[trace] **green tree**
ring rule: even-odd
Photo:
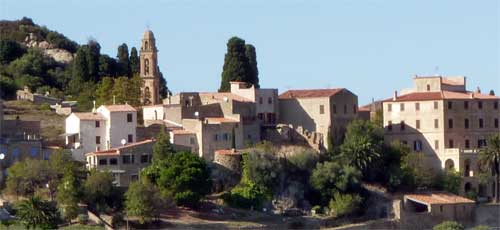
[[[115,59],[107,55],[100,55],[99,60],[99,74],[97,74],[101,77],[106,76],[115,77],[119,75],[120,71],[118,63]]]
[[[271,191],[275,190],[280,184],[280,179],[282,175],[283,170],[282,166],[279,161],[272,152],[263,151],[265,152],[258,151],[247,154],[244,154],[243,159],[246,170],[242,173],[244,173],[243,177],[245,177],[249,180]]]
[[[167,83],[161,71],[159,73],[159,93],[161,98],[163,99],[171,95],[171,93],[168,88]]]
[[[495,193],[494,194],[496,204],[500,202],[500,144],[500,134],[494,134],[489,137],[487,142],[487,146],[482,147],[479,152],[479,160],[481,164],[485,166],[484,168],[491,172],[494,178]]]
[[[311,186],[318,191],[321,195],[321,200],[323,204],[326,204],[329,200],[333,198],[334,194],[338,192],[342,193],[355,192],[359,190],[360,185],[361,173],[354,167],[347,165],[343,165],[339,162],[327,162],[322,163],[318,163],[312,173],[310,180]]]
[[[114,179],[112,175],[108,172],[103,172],[95,170],[91,170],[89,175],[83,186],[84,188],[84,198],[88,204],[96,205],[96,209],[101,210],[105,210],[108,206],[108,200],[113,193],[113,183]]]
[[[125,195],[125,203],[127,215],[139,217],[139,222],[143,224],[159,217],[161,208],[165,205],[164,199],[160,196],[160,191],[152,184],[147,182],[135,181],[130,184],[128,189]]]
[[[141,86],[144,84],[142,79],[138,75],[134,75],[132,78],[122,77],[117,78],[114,80],[114,84],[113,88],[112,93],[116,98],[116,104],[122,104],[127,103],[133,106],[139,106],[141,103]]]
[[[362,202],[362,197],[357,194],[344,194],[337,192],[335,192],[332,200],[330,200],[329,204],[329,208],[332,216],[337,217],[345,216],[350,215],[358,211]]]
[[[465,230],[464,226],[457,222],[453,221],[445,221],[433,227],[433,230]]]
[[[250,75],[248,79],[251,84],[255,86],[255,88],[260,88],[258,74],[257,62],[256,51],[254,46],[250,44],[247,44],[245,47],[245,54],[248,60],[250,68],[249,67],[250,73]]]
[[[110,77],[103,77],[101,81],[97,86],[97,88],[95,92],[96,96],[96,104],[99,105],[108,105],[113,103],[113,95],[109,92],[113,92],[114,83],[113,79]]]
[[[377,128],[374,124],[368,121],[360,120],[354,120],[347,126],[347,130],[344,142],[341,146],[341,155],[350,162],[350,164],[366,174],[367,170],[371,163],[380,158],[383,144],[383,137],[381,129]]]
[[[442,185],[444,190],[448,192],[453,193],[458,195],[459,194],[460,186],[462,182],[462,178],[459,172],[452,170],[454,171],[445,171],[443,174],[443,178]]]
[[[72,63],[72,77],[69,83],[68,88],[70,94],[77,96],[82,88],[82,86],[83,82],[88,81],[90,77],[89,76],[89,72],[87,62],[87,51],[88,47],[86,45],[79,48],[74,59]]]
[[[0,64],[7,64],[16,59],[22,56],[26,51],[20,44],[14,41],[4,39],[0,39]]]
[[[17,87],[15,83],[11,78],[4,76],[0,76],[0,97],[4,99],[10,99],[15,98]]]
[[[45,188],[47,183],[51,182],[51,179],[55,177],[54,172],[49,166],[48,162],[46,161],[34,159],[25,159],[25,160],[16,162],[12,166],[7,169],[8,176],[6,182],[6,189],[7,193],[19,196],[32,196],[38,189]]]
[[[242,81],[250,83],[249,76],[251,73],[249,62],[247,57],[245,53],[245,41],[242,39],[237,37],[233,37],[228,40],[227,46],[227,51],[225,55],[224,63],[223,67],[221,84],[219,90],[221,92],[226,92],[230,90],[230,81]]]
[[[171,143],[170,142],[169,132],[165,132],[165,128],[163,127],[162,127],[160,132],[157,136],[156,138],[156,142],[153,146],[153,161],[158,161],[165,160],[171,157],[175,152]]]
[[[89,80],[95,83],[99,81],[100,79],[99,74],[99,70],[100,50],[101,48],[98,42],[94,40],[89,40],[87,44],[88,49],[87,50],[87,57],[86,57],[88,69]]]
[[[77,178],[73,174],[70,170],[64,177],[62,181],[57,188],[56,200],[60,209],[65,219],[71,222],[72,219],[76,218],[79,212],[79,207],[78,205],[80,197],[79,191],[81,191]]]
[[[129,53],[127,44],[124,43],[118,47],[117,57],[120,68],[121,69],[120,74],[121,76],[125,76],[129,77],[132,76],[131,71],[131,67],[129,57]]]
[[[401,167],[405,177],[404,179],[407,186],[411,188],[424,189],[430,189],[434,187],[438,186],[440,173],[431,167],[426,160],[426,156],[421,152],[416,153],[411,153],[403,157]]]
[[[39,228],[44,229],[56,229],[59,218],[59,214],[56,207],[52,204],[48,202],[42,200],[38,197],[33,197],[22,201],[16,206],[16,215],[20,220],[23,225],[28,229],[35,229]]]
[[[130,56],[130,66],[132,74],[139,74],[140,70],[140,61],[138,53],[136,47],[132,47],[131,49]]]

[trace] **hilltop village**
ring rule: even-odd
[[[55,67],[91,60],[94,43],[79,47],[66,41],[62,34],[52,35],[52,42],[37,41],[34,29],[18,49],[25,53],[10,60],[4,58],[15,53],[16,42],[1,40],[3,100],[0,104],[0,160],[3,209],[0,214],[1,223],[53,229],[74,225],[88,225],[97,229],[192,228],[319,228],[355,224],[351,229],[390,228],[421,229],[438,225],[485,226],[498,227],[500,156],[499,97],[492,91],[470,90],[465,76],[408,76],[408,89],[387,92],[387,97],[363,106],[358,104],[358,93],[347,88],[291,89],[284,92],[259,84],[255,47],[236,37],[229,40],[220,89],[209,92],[170,92],[159,68],[155,34],[150,30],[144,31],[139,49],[115,61],[104,57],[94,73],[88,67],[84,75],[78,64],[71,64],[72,77],[57,86],[43,88],[49,81],[36,84],[14,74],[26,55],[50,57]],[[84,92],[89,81],[95,81],[92,91],[96,95],[86,96]],[[92,79],[99,71],[108,76],[98,80]],[[120,67],[113,73],[107,62]],[[44,213],[43,218],[34,220],[35,213]],[[45,208],[27,210],[28,205]],[[237,52],[250,54],[242,58]]]

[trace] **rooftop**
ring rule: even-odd
[[[433,193],[415,194],[410,194],[403,196],[407,199],[413,200],[413,201],[426,204],[428,205],[437,204],[456,204],[471,203],[475,203],[474,201],[460,196],[445,192],[431,192]]]
[[[297,90],[289,90],[279,95],[279,99],[304,98],[312,98],[325,97],[329,97],[335,95],[345,89],[343,88],[337,88],[335,89],[317,89]]]
[[[99,155],[103,156],[108,155],[119,155],[119,151],[125,149],[142,145],[147,144],[154,142],[154,140],[152,139],[148,139],[150,140],[147,140],[136,142],[113,148],[107,150],[97,151],[84,154],[87,155]]]
[[[228,155],[241,155],[241,152],[237,150],[233,149],[220,149],[222,150],[217,150],[216,149],[215,154]]]
[[[396,100],[393,100],[393,98],[389,98],[385,100],[385,102],[396,101],[419,101],[432,100],[455,99],[500,99],[500,97],[493,95],[483,94],[475,92],[465,92],[443,91],[438,92],[415,92],[397,96]]]
[[[233,100],[243,102],[251,102],[251,101],[245,98],[232,93],[226,92],[215,92],[217,93],[209,92],[201,92],[199,93],[200,97],[212,97],[210,98],[216,100],[220,101],[224,101],[226,97],[229,100]]]
[[[83,112],[79,113],[72,113],[81,120],[105,120],[105,119],[100,113],[86,112]]]
[[[235,119],[220,117],[206,117],[205,120],[206,121],[209,123],[239,123],[239,121]]]
[[[195,134],[195,132],[190,131],[182,129],[175,129],[177,130],[172,130],[171,132],[176,135],[184,135]]]
[[[138,111],[135,108],[130,105],[126,104],[121,104],[123,105],[101,105],[111,112],[131,112]]]

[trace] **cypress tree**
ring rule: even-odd
[[[132,76],[131,73],[130,62],[129,57],[128,46],[124,43],[118,47],[118,51],[117,56],[118,62],[120,66],[121,70],[120,74],[123,76],[128,76],[128,77]]]
[[[100,80],[99,73],[99,68],[100,50],[101,48],[98,42],[94,40],[89,40],[88,44],[87,45],[88,49],[86,51],[86,56],[88,72],[88,80],[92,80],[93,82],[97,82]]]
[[[259,84],[258,71],[257,64],[256,51],[254,46],[250,44],[247,44],[245,47],[245,54],[247,58],[249,63],[250,71],[248,82],[249,83],[253,84],[255,87],[256,88],[260,88]]]
[[[136,74],[140,72],[140,61],[136,47],[132,47],[131,49],[130,58],[130,66],[132,74]]]
[[[242,39],[237,37],[233,37],[228,40],[227,46],[227,52],[225,55],[224,63],[223,67],[221,84],[218,92],[226,92],[230,90],[230,81],[243,81],[248,82],[248,76],[251,70],[249,64],[247,56],[245,54],[245,41]]]

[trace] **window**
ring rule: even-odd
[[[387,127],[388,131],[392,131],[392,121],[388,121],[388,123]]]
[[[498,103],[499,105],[498,101],[495,101],[494,104],[494,109],[497,110],[498,108]]]
[[[128,113],[127,116],[127,122],[130,122],[128,123],[133,122],[133,118],[132,113]]]
[[[95,126],[96,128],[100,127],[100,121],[95,121]]]
[[[405,126],[406,126],[404,121],[401,121],[400,124],[400,130],[403,131],[405,130]]]
[[[112,165],[117,165],[118,161],[117,158],[110,158],[109,160],[109,164]]]
[[[470,142],[467,138],[465,141],[465,148],[468,149],[470,148]]]
[[[400,111],[404,111],[405,109],[405,105],[406,104],[402,103],[400,105]]]
[[[333,108],[333,113],[336,114],[337,112],[336,106],[334,103]]]
[[[415,110],[418,111],[420,110],[420,103],[416,102],[418,103],[415,103]]]
[[[214,135],[214,140],[217,141],[219,140],[219,135],[217,134]]]
[[[128,136],[128,143],[132,143],[133,141],[133,136],[134,135],[130,134]]]
[[[101,142],[101,140],[100,136],[96,136],[96,144],[100,144]]]
[[[259,104],[263,104],[263,98],[261,97],[259,97]]]
[[[428,83],[426,86],[427,91],[430,91],[430,85]]]
[[[420,120],[416,120],[416,129],[420,129]]]
[[[224,133],[223,136],[223,140],[227,141],[228,139],[229,141],[229,134],[228,133]]]
[[[142,154],[140,159],[141,163],[148,163],[149,161],[149,155],[145,154],[143,156]]]
[[[482,101],[478,101],[478,109],[482,109],[483,107],[483,105]]]
[[[466,111],[469,107],[469,105],[468,101],[464,101],[464,109],[466,109]]]
[[[108,163],[106,158],[104,159],[99,159],[99,160],[98,164],[101,165],[107,165],[107,163]]]
[[[469,128],[469,119],[465,119],[464,122],[464,128],[467,129]]]
[[[344,105],[344,114],[348,113],[347,112],[347,105]]]
[[[453,102],[452,101],[448,101],[448,109],[452,109],[453,105]]]
[[[133,164],[135,160],[135,156],[133,155],[126,155],[122,156],[122,163],[125,164]]]
[[[319,113],[322,114],[324,114],[324,105],[320,105],[319,109]]]
[[[434,126],[435,128],[439,128],[439,120],[438,119],[434,119]]]
[[[392,104],[388,104],[388,111],[391,112],[392,110]]]
[[[258,113],[258,118],[259,120],[263,120],[264,117],[263,113]]]
[[[148,75],[149,75],[149,60],[147,59],[145,59],[145,74]],[[147,46],[147,43],[146,44]]]
[[[272,104],[272,100],[273,101],[271,97],[269,97],[268,100],[268,104]]]
[[[448,126],[451,130],[453,127],[453,119],[449,119],[448,122]]]
[[[483,128],[484,126],[484,124],[483,119],[479,119],[479,128]]]
[[[421,151],[422,149],[422,142],[419,140],[415,140],[414,143],[414,151]]]
[[[434,145],[434,149],[437,150],[439,149],[439,140],[435,140]]]
[[[454,148],[454,140],[452,139],[450,139],[448,144],[448,148]]]
[[[477,147],[480,148],[487,145],[486,140],[484,139],[478,139],[478,142]]]
[[[498,118],[495,118],[494,121],[494,126],[495,128],[499,128],[499,122]]]
[[[438,103],[436,100],[434,103],[434,109],[438,109]]]

